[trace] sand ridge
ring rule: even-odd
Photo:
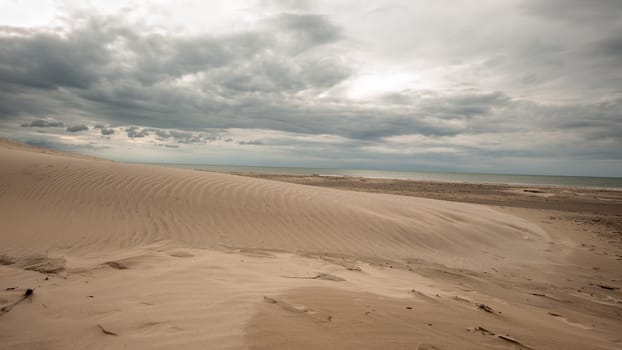
[[[338,191],[223,174],[69,158],[59,155],[4,148],[0,154],[4,167],[0,171],[0,209],[5,214],[4,225],[14,236],[4,248],[8,251],[26,253],[41,253],[46,250],[66,248],[71,252],[134,247],[162,240],[178,240],[194,247],[225,246],[239,248],[256,248],[306,252],[338,253],[356,256],[390,258],[418,258],[455,266],[474,267],[496,263],[500,260],[527,261],[541,260],[539,253],[547,240],[546,233],[531,223],[493,210],[486,207],[399,196]]]

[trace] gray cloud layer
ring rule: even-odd
[[[61,115],[73,110],[106,116],[110,120],[126,123],[160,127],[179,126],[183,128],[210,127],[256,127],[257,122],[268,128],[276,127],[289,109],[298,107],[289,103],[271,120],[272,109],[298,93],[329,88],[349,76],[348,68],[331,58],[317,57],[307,51],[336,40],[339,36],[339,29],[321,16],[284,14],[267,21],[271,26],[265,30],[217,37],[203,36],[184,38],[165,37],[154,34],[142,34],[125,25],[106,18],[91,18],[73,28],[67,35],[36,31],[21,31],[17,37],[13,29],[5,28],[0,39],[0,82],[5,92],[0,96],[2,107],[0,117],[7,118],[23,114],[39,114],[52,113]],[[48,105],[51,98],[62,102],[62,106]],[[181,119],[174,117],[184,115]]]
[[[70,126],[66,128],[66,131],[71,132],[77,132],[89,130],[88,126],[84,125],[76,125],[74,126]]]
[[[48,120],[38,119],[40,120],[35,120],[28,123],[24,123],[20,125],[23,127],[37,127],[41,128],[54,127],[64,127],[64,123],[52,120]]]
[[[65,29],[0,27],[0,122],[35,128],[67,127],[68,132],[88,131],[89,121],[122,126],[121,130],[130,140],[154,136],[158,141],[192,144],[213,142],[219,138],[209,130],[258,129],[309,135],[337,135],[350,140],[351,147],[390,146],[391,137],[413,135],[446,140],[450,137],[481,135],[480,144],[493,134],[549,134],[541,151],[530,150],[525,140],[507,140],[508,147],[498,147],[499,151],[449,142],[445,145],[482,157],[523,156],[527,157],[556,156],[596,158],[620,161],[622,141],[622,42],[621,1],[593,1],[530,0],[518,3],[496,22],[482,23],[476,18],[456,18],[455,23],[434,22],[429,32],[405,30],[376,44],[383,48],[376,58],[392,53],[403,66],[414,60],[425,61],[431,71],[437,64],[452,84],[436,88],[414,86],[363,99],[350,99],[345,90],[366,66],[359,59],[375,46],[346,23],[331,15],[314,13],[312,3],[295,1],[269,1],[271,6],[288,10],[265,18],[249,29],[222,34],[196,34],[180,36],[163,34],[119,17],[80,14]],[[419,17],[410,2],[389,7],[376,7],[367,12],[368,19],[380,16],[397,29],[405,16]],[[115,128],[96,124],[100,136],[115,136]],[[259,138],[235,140],[240,145],[268,145]],[[474,37],[451,41],[442,35],[460,37],[469,33]],[[581,142],[563,147],[567,138],[561,133]],[[506,29],[524,23],[523,33]],[[583,99],[576,100],[577,91],[586,93]],[[432,8],[427,17],[439,14]],[[400,44],[402,51],[391,47]]]

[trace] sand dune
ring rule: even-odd
[[[106,161],[72,158],[57,154],[47,154],[31,149],[5,149],[0,154],[3,166],[0,172],[2,180],[0,209],[5,215],[4,226],[14,237],[3,247],[8,251],[20,254],[44,252],[48,248],[84,252],[134,247],[162,240],[180,241],[190,246],[203,248],[221,246],[240,248],[258,248],[305,252],[332,253],[392,259],[405,258],[432,260],[450,265],[475,267],[501,258],[530,261],[540,258],[537,253],[546,239],[545,233],[533,224],[482,206],[460,204],[424,199],[330,190],[216,173],[122,164]]]
[[[46,349],[93,348],[202,348],[225,349],[264,348],[477,348],[518,348],[517,343],[475,330],[480,326],[517,337],[525,348],[614,348],[621,342],[613,335],[620,326],[611,320],[608,307],[619,309],[614,294],[600,300],[610,303],[587,317],[571,310],[589,310],[594,300],[560,309],[565,323],[544,312],[537,297],[524,298],[524,291],[539,284],[523,284],[539,275],[524,272],[553,265],[549,253],[552,236],[532,222],[484,206],[394,195],[334,190],[216,173],[120,163],[35,148],[3,140],[0,145],[0,208],[2,227],[0,234],[0,305],[10,307],[0,313],[0,348]],[[477,306],[483,302],[504,313],[488,314]],[[27,287],[35,289],[32,296],[21,298]],[[491,267],[505,275],[489,277]],[[595,328],[590,321],[608,325]]]

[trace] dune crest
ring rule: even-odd
[[[0,147],[0,209],[4,216],[4,234],[9,236],[0,253],[23,255],[53,250],[81,253],[140,246],[163,240],[178,241],[195,248],[219,247],[246,248],[312,253],[344,254],[350,256],[390,259],[421,259],[446,265],[475,268],[486,264],[538,260],[547,235],[532,223],[493,210],[483,206],[380,194],[373,194],[325,189],[217,173],[125,164],[82,157],[71,157],[59,152],[52,153],[4,142]]]

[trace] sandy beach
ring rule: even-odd
[[[621,349],[622,337],[622,191],[578,188],[460,184],[374,179],[220,173],[121,163],[33,147],[6,140],[0,142],[0,349],[528,349]]]

